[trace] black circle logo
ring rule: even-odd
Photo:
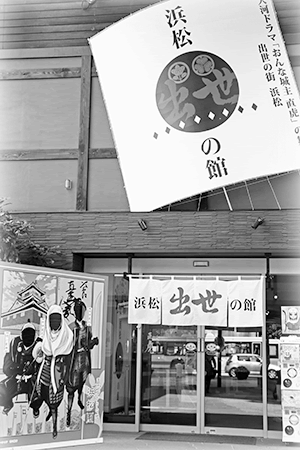
[[[283,385],[288,388],[292,385],[292,381],[290,379],[286,378],[285,380],[284,378]]]
[[[288,435],[292,435],[294,433],[294,429],[293,427],[288,425],[288,426],[285,427],[285,433]]]
[[[169,125],[178,130],[186,132],[201,132],[215,128],[228,120],[235,110],[239,96],[239,89],[237,77],[231,67],[221,58],[211,53],[202,51],[192,51],[178,56],[166,65],[159,78],[156,89],[156,103],[162,117]]]

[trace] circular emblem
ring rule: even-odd
[[[165,121],[176,130],[187,132],[202,132],[216,128],[230,118],[236,108],[239,97],[239,88],[237,78],[232,68],[220,57],[211,53],[202,51],[192,51],[180,55],[167,64],[163,70],[158,80],[156,90],[156,101],[159,112]]]
[[[292,385],[292,381],[289,379],[284,379],[283,384],[283,385],[288,388]]]
[[[209,56],[205,54],[201,55],[197,55],[194,59],[192,63],[192,68],[196,75],[202,76],[206,76],[210,74],[213,70],[215,67],[214,60]]]
[[[299,423],[299,417],[297,415],[293,414],[291,416],[290,414],[289,420],[290,424],[295,426],[296,425]]]
[[[292,435],[294,433],[294,429],[293,427],[288,425],[288,426],[285,427],[285,431],[287,435]]]
[[[179,61],[171,65],[168,71],[168,78],[174,82],[174,83],[178,84],[182,83],[187,80],[190,74],[190,70],[187,64]]]
[[[294,368],[289,368],[287,372],[288,376],[291,378],[295,378],[297,375],[297,370]]]

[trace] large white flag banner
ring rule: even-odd
[[[272,0],[168,0],[146,8],[112,25],[89,39],[113,134],[131,211],[149,211],[175,201],[223,186],[252,178],[300,168],[300,99]]]
[[[177,280],[174,279],[163,282],[162,297],[162,323],[165,325],[200,325],[227,326],[227,283],[222,281],[194,280]]]
[[[142,324],[161,324],[161,292],[162,286],[159,280],[136,278],[131,278],[129,285],[128,314],[128,323]]]
[[[263,326],[263,278],[259,280],[241,280],[228,282],[228,294],[229,320],[228,327],[259,327]]]

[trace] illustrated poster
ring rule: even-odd
[[[87,443],[102,442],[104,383],[104,364],[103,351],[105,327],[104,313],[105,309],[107,278],[80,273],[50,270],[29,266],[0,263],[0,274],[1,325],[0,332],[0,448],[7,448],[30,445],[45,448],[51,444],[58,445],[64,441],[75,444],[79,440],[85,439]]]

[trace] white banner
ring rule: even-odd
[[[161,324],[161,288],[162,286],[159,280],[136,278],[131,278],[129,285],[128,314],[128,323],[133,323],[137,324],[141,323],[146,324]]]
[[[164,1],[131,15],[100,32],[89,40],[110,121],[131,211],[148,211],[193,195],[252,178],[300,168],[300,98],[272,2],[272,0],[172,0]]]
[[[221,281],[193,280],[170,280],[163,282],[162,301],[162,323],[165,325],[200,325],[227,326],[227,284]]]
[[[243,280],[231,281],[184,279],[155,280],[151,278],[147,279],[142,279],[131,278],[129,286],[129,323],[176,325],[194,325],[242,327],[257,327],[263,325],[263,279],[257,280]]]
[[[241,280],[228,282],[228,296],[229,318],[229,327],[258,327],[263,326],[263,278],[259,280]]]

